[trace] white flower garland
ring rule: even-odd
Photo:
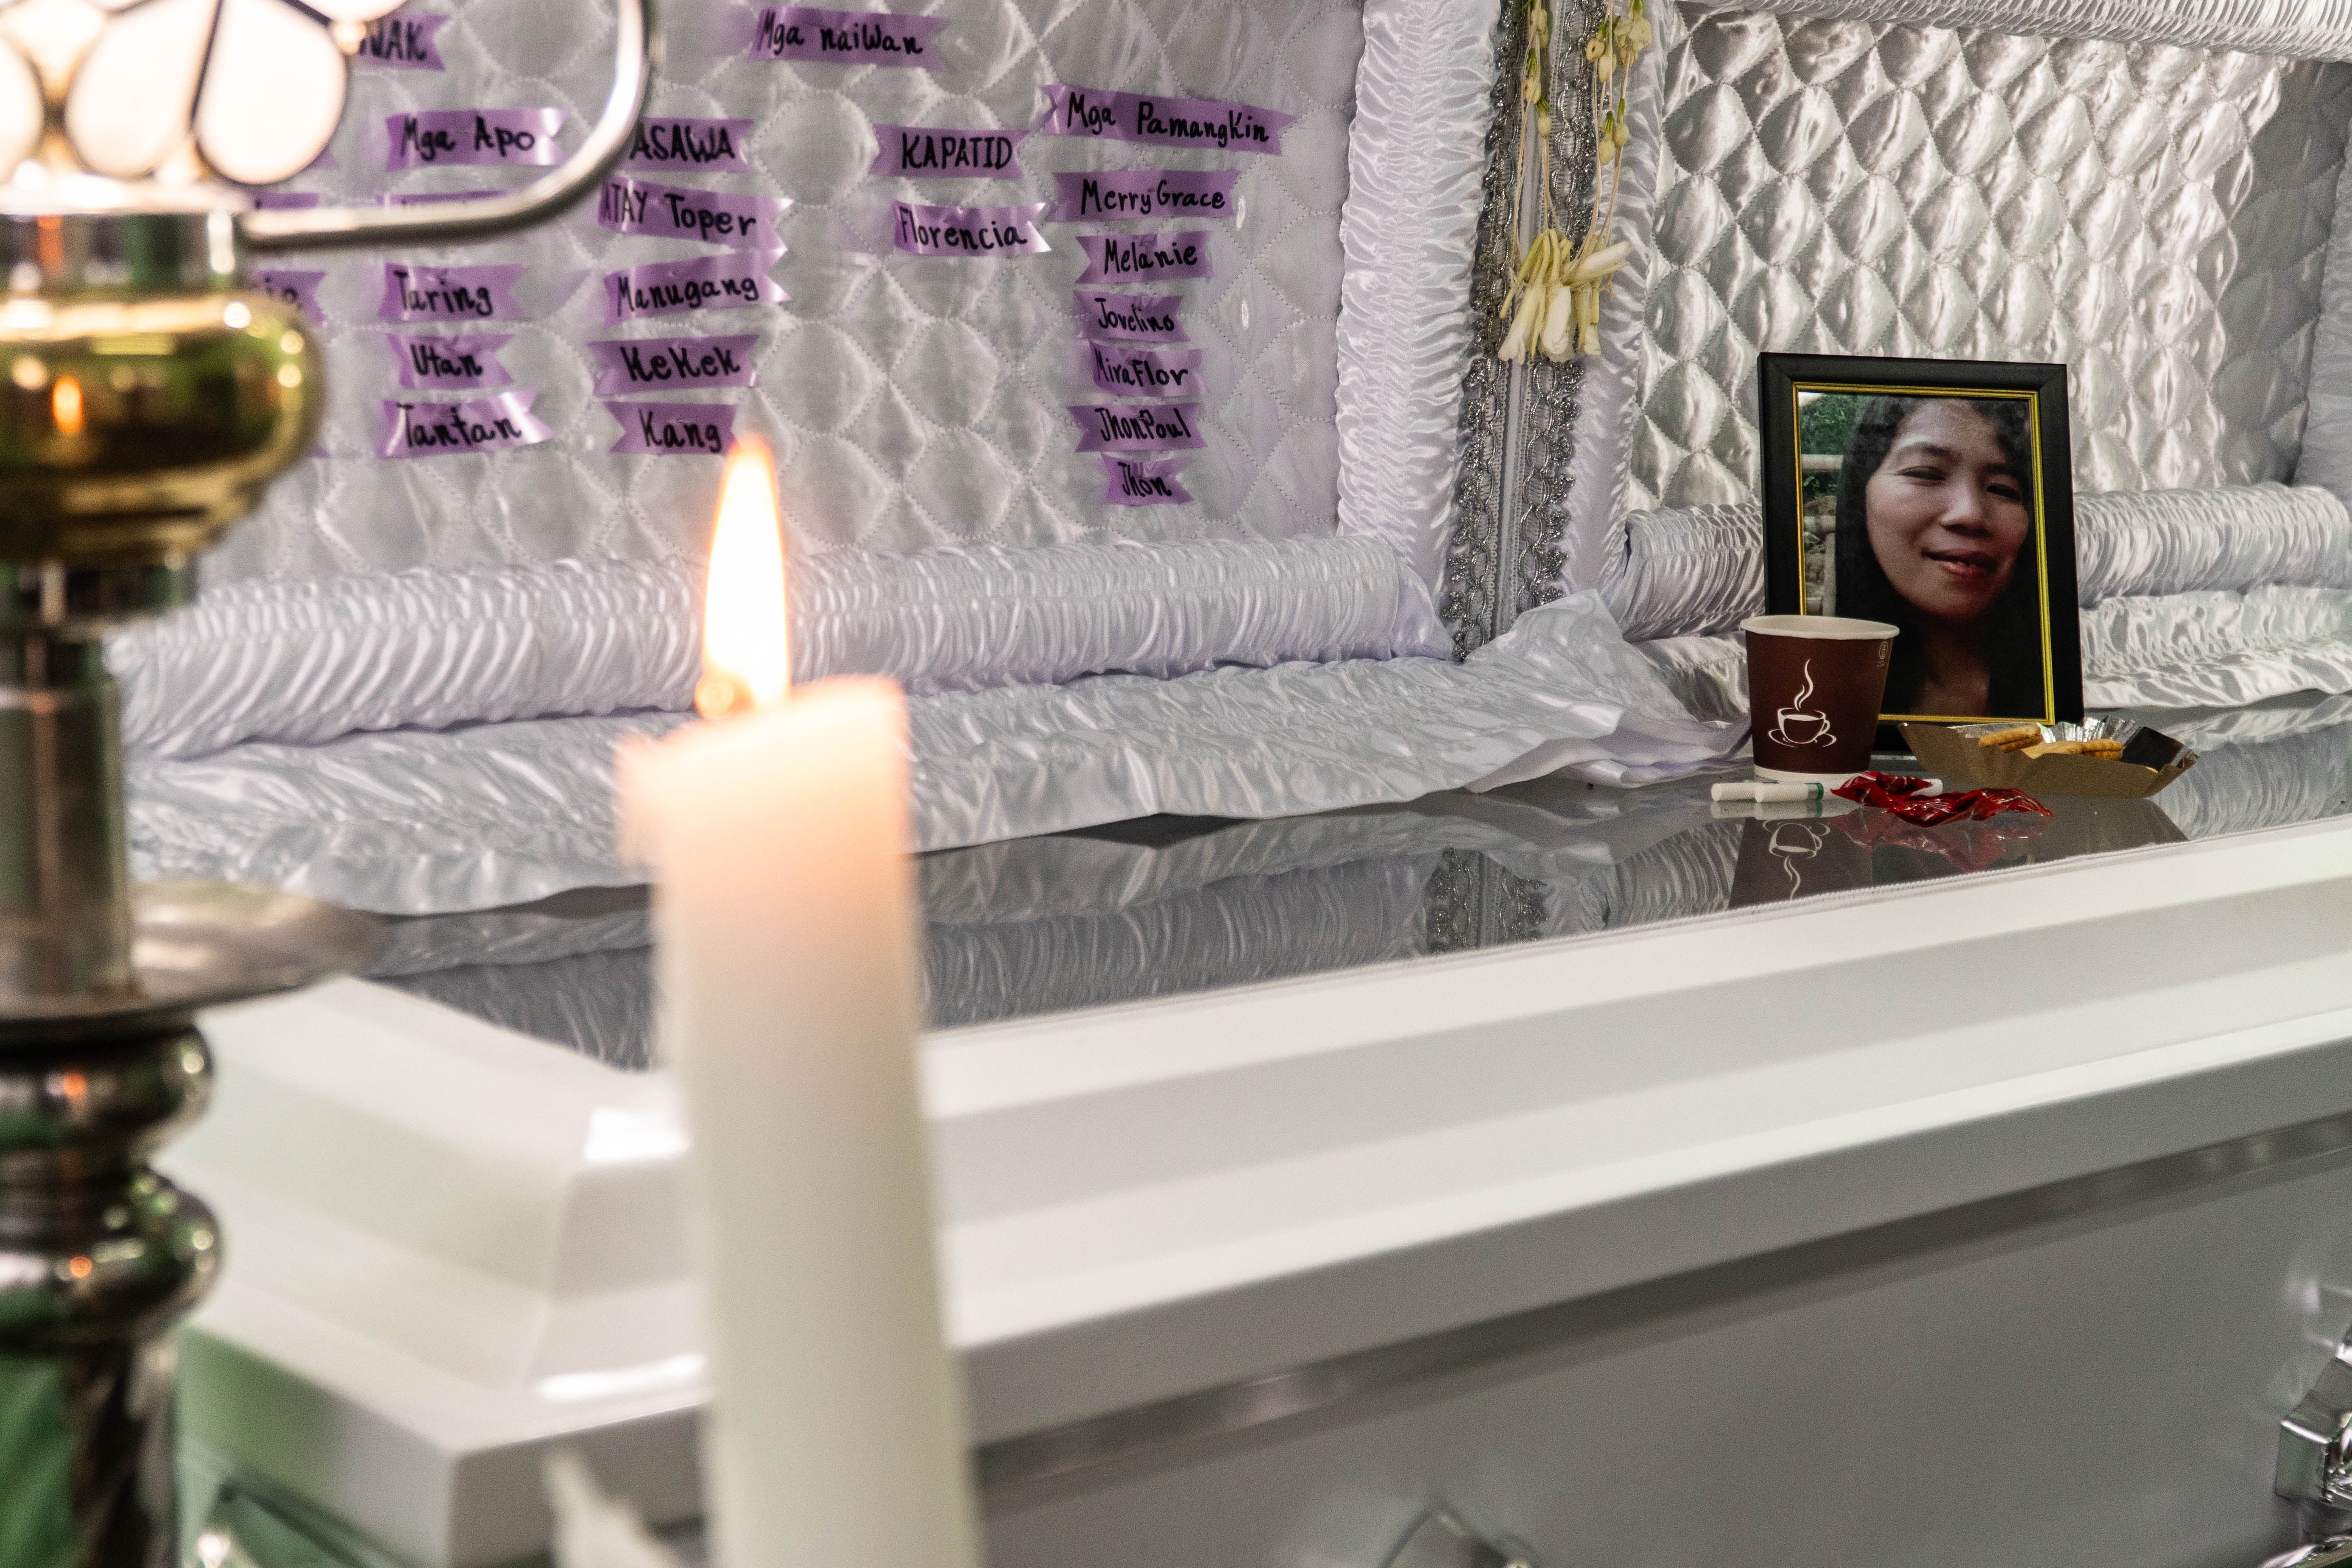
[[[1604,0],[1603,13],[1583,52],[1592,68],[1590,99],[1598,167],[1609,171],[1610,185],[1605,205],[1596,198],[1582,242],[1572,241],[1556,226],[1549,175],[1551,44],[1549,0],[1528,0],[1528,48],[1521,84],[1528,121],[1520,142],[1514,211],[1524,210],[1530,138],[1536,149],[1541,219],[1539,230],[1522,254],[1501,310],[1511,324],[1497,354],[1502,361],[1516,363],[1538,353],[1555,362],[1598,352],[1601,300],[1614,275],[1632,257],[1630,242],[1610,242],[1622,169],[1622,151],[1630,138],[1626,92],[1633,65],[1655,37],[1642,0],[1622,0],[1628,11],[1618,13],[1619,0]]]

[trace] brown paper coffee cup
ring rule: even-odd
[[[1741,624],[1747,647],[1755,772],[1762,778],[1836,785],[1869,766],[1896,627],[1884,623],[1826,616],[1752,616]]]

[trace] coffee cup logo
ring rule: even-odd
[[[1822,855],[1829,829],[1825,826],[1809,823],[1784,823],[1774,824],[1767,843],[1767,849],[1786,873],[1789,888],[1787,897],[1793,900],[1803,890],[1801,863]]]
[[[1809,710],[1806,705],[1811,701],[1815,689],[1809,658],[1803,666],[1803,684],[1791,700],[1791,705],[1778,710],[1776,725],[1769,737],[1778,744],[1790,747],[1824,746],[1835,744],[1836,739],[1826,712]]]

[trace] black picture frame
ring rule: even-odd
[[[1759,421],[1768,610],[1775,614],[1824,613],[1808,606],[1801,407],[1805,394],[1925,398],[2021,398],[2028,403],[2033,471],[2029,488],[2039,585],[2042,705],[2037,712],[1974,714],[1886,713],[1879,733],[1880,750],[1905,751],[1894,721],[1969,722],[1999,720],[2076,723],[2084,718],[2066,372],[2064,365],[1767,353],[1759,356]]]

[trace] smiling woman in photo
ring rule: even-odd
[[[1863,405],[1843,455],[1836,500],[1834,614],[1898,626],[1883,707],[1889,714],[1975,717],[2041,716],[2045,705],[2038,560],[2034,541],[2030,412],[2023,399],[1875,396]]]

